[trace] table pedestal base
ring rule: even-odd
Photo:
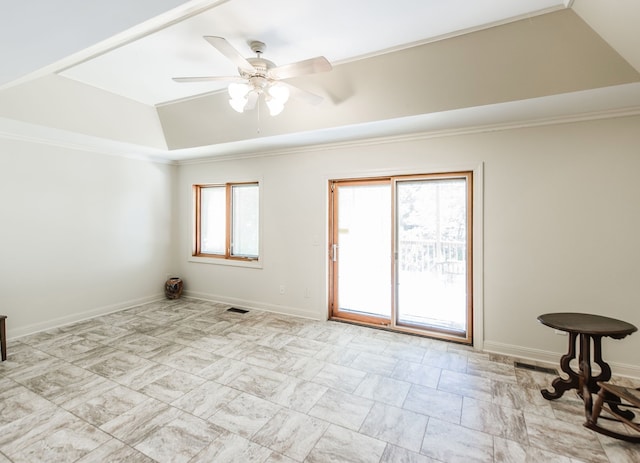
[[[561,359],[560,365],[563,372],[567,374],[568,378],[559,377],[553,380],[552,385],[553,391],[546,389],[541,391],[544,398],[550,400],[559,399],[567,390],[575,389],[585,402],[585,412],[591,413],[592,403],[591,395],[599,391],[598,381],[607,382],[611,377],[611,368],[602,358],[601,342],[602,336],[586,334],[580,334],[580,343],[578,360],[579,364],[578,372],[571,368],[570,362],[576,358],[576,347],[577,333],[569,332],[569,350]],[[601,370],[599,376],[592,376],[591,351],[591,340],[593,340],[593,362],[598,365]]]

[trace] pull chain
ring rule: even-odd
[[[261,127],[260,129],[261,121],[261,115],[262,107],[261,102],[261,98],[259,98],[257,102],[257,134],[259,135],[261,132]]]

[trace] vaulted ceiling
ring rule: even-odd
[[[410,133],[441,133],[459,129],[640,112],[640,36],[635,28],[640,20],[640,5],[634,0],[520,0],[399,0],[391,1],[235,0],[157,0],[85,2],[77,0],[29,0],[0,8],[0,136],[22,138],[125,155],[142,155],[175,162],[203,156],[228,156],[314,144]],[[333,63],[333,71],[288,79],[290,83],[325,97],[318,107],[291,98],[281,114],[271,118],[262,106],[239,115],[230,107],[223,83],[175,83],[170,77],[238,75],[234,65],[202,38],[206,35],[222,36],[245,56],[253,56],[247,42],[258,39],[268,44],[264,56],[280,65],[322,55]]]

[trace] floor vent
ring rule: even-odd
[[[549,374],[554,375],[558,375],[557,369],[543,367],[529,364],[520,362],[514,362],[514,366],[517,368],[531,370]]]
[[[227,309],[228,312],[232,312],[237,313],[244,314],[249,312],[249,310],[233,307]]]

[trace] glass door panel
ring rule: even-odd
[[[396,181],[396,233],[397,323],[462,334],[467,332],[469,299],[467,233],[469,226],[467,204],[467,178],[444,178],[440,179],[417,179]]]
[[[391,292],[391,273],[392,269],[391,250],[391,197],[390,181],[374,182],[370,181],[339,183],[334,184],[334,211],[333,250],[334,280],[333,314],[353,318],[358,316],[390,319],[392,299]]]
[[[360,180],[338,180],[331,182],[330,215],[330,315],[334,318],[376,325],[385,325],[394,330],[421,334],[468,343],[472,343],[472,280],[471,263],[472,171]]]

